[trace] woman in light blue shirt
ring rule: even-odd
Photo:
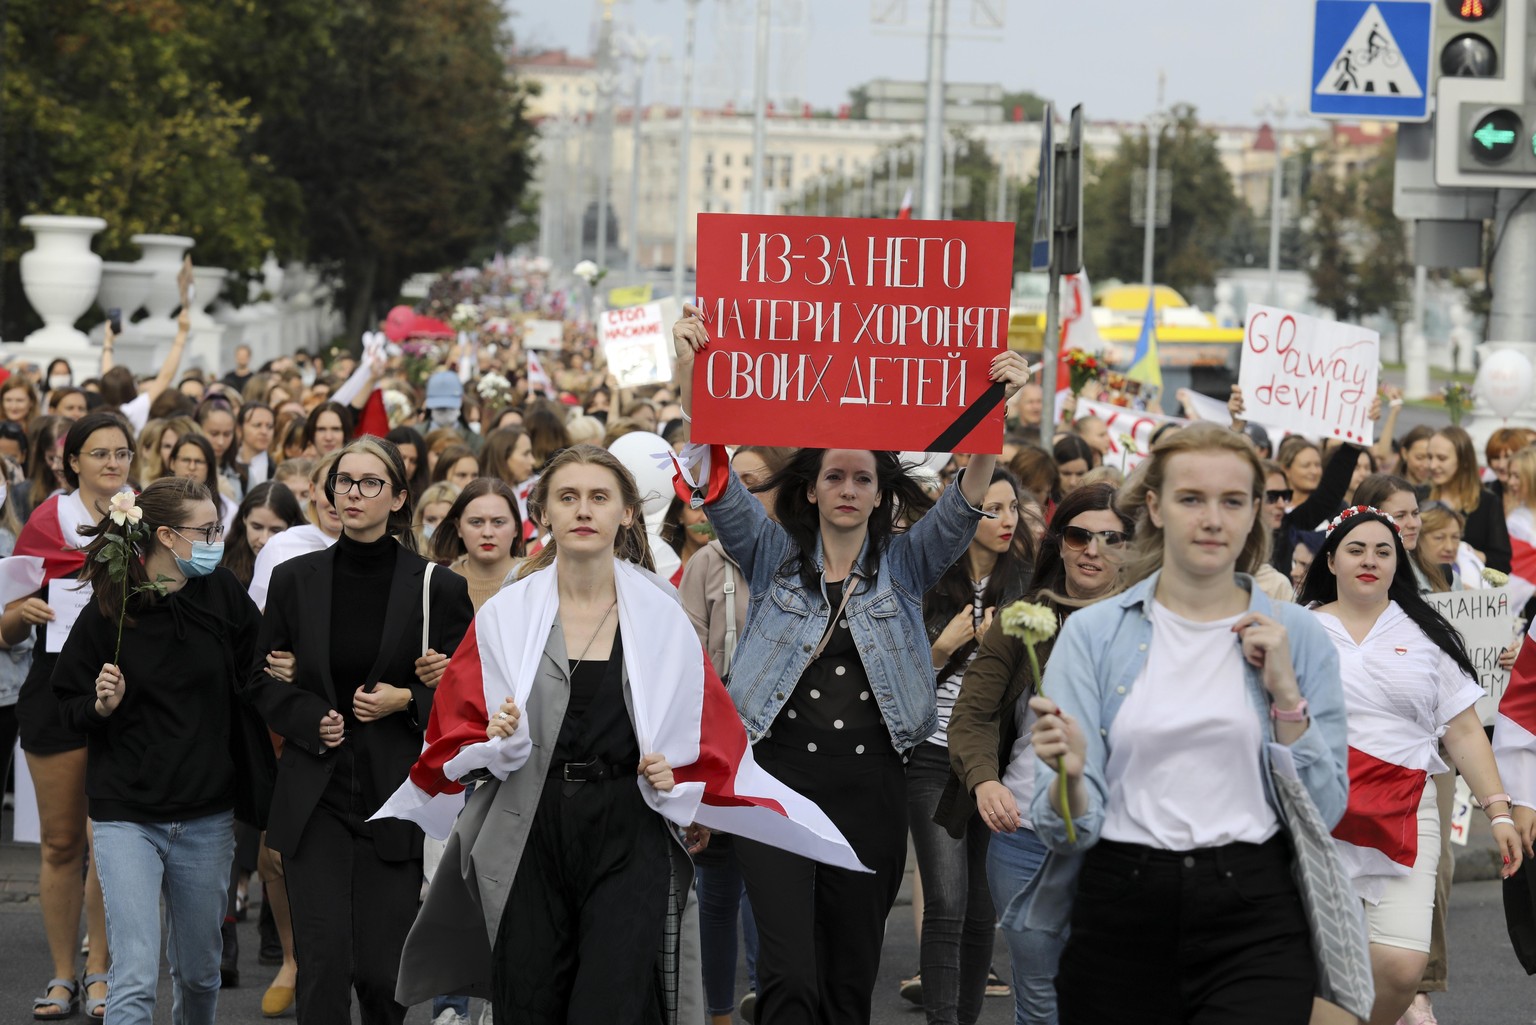
[[[1124,573],[1132,588],[1071,617],[1058,639],[1035,710],[1036,789],[1030,812],[1038,835],[1055,854],[1058,879],[1081,867],[1076,887],[1043,887],[1030,916],[1047,926],[1071,926],[1057,978],[1061,1025],[1127,1021],[1194,1021],[1207,1025],[1295,1025],[1309,1019],[1316,982],[1308,923],[1292,876],[1291,852],[1270,778],[1270,738],[1287,747],[1296,772],[1330,828],[1344,812],[1348,788],[1345,716],[1336,652],[1321,627],[1296,605],[1276,605],[1254,588],[1251,573],[1266,560],[1270,534],[1258,515],[1264,480],[1258,457],[1240,435],[1199,423],[1166,437],[1122,492],[1121,505],[1137,515],[1137,538]],[[1065,772],[1073,834],[1069,837],[1055,768]]]

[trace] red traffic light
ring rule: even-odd
[[[1496,14],[1501,6],[1502,0],[1445,0],[1446,6],[1452,15],[1464,21],[1473,22],[1482,21]]]

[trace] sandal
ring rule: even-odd
[[[105,985],[109,982],[107,973],[86,974],[81,981],[81,990],[84,995],[84,1009],[89,1016],[98,1020],[104,1019],[107,1001],[107,997],[93,998],[88,994],[91,986],[99,984]]]
[[[78,985],[74,979],[53,978],[49,980],[44,996],[34,1000],[34,1021],[55,1021],[68,1019],[76,1015],[79,1009],[79,994]],[[67,990],[68,998],[62,1001],[51,997],[51,991],[56,988]],[[40,1009],[46,1007],[64,1008],[61,1010],[45,1012]]]

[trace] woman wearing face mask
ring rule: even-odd
[[[70,388],[74,385],[71,366],[67,361],[61,358],[55,358],[48,365],[45,382],[48,393]]]
[[[524,552],[522,522],[515,494],[505,482],[493,477],[480,477],[470,481],[456,499],[433,534],[429,557],[466,579],[471,602],[475,611],[500,590]]]
[[[249,595],[259,608],[265,609],[272,573],[276,567],[297,556],[326,549],[333,544],[343,531],[341,517],[327,495],[322,485],[334,468],[337,456],[334,452],[329,456],[315,461],[307,478],[312,492],[304,510],[308,521],[271,537],[256,556],[249,591]]]
[[[995,467],[981,507],[983,517],[964,556],[949,568],[924,598],[924,619],[931,649],[939,728],[913,750],[907,764],[908,818],[922,884],[923,903],[920,934],[921,999],[930,1023],[973,1025],[979,1015],[990,969],[995,917],[986,876],[987,830],[972,802],[962,797],[950,767],[952,713],[964,678],[998,610],[1023,596],[1033,565],[1033,552],[1019,528],[1020,485],[1005,468]]]
[[[1460,427],[1445,427],[1436,432],[1428,441],[1430,479],[1432,484],[1430,498],[1444,503],[1465,520],[1464,539],[1483,564],[1502,573],[1509,573],[1511,552],[1501,499],[1480,482],[1475,450],[1469,435]]]
[[[304,521],[296,500],[289,489],[281,484],[269,481],[254,486],[239,506],[226,543],[222,565],[233,573],[245,588],[249,588],[254,570],[255,560],[269,540]]]
[[[1435,793],[1428,776],[1446,770],[1437,753],[1438,736],[1491,822],[1494,841],[1503,854],[1505,879],[1521,865],[1522,846],[1475,703],[1484,694],[1460,634],[1418,594],[1394,523],[1377,509],[1358,505],[1344,511],[1330,526],[1324,548],[1299,595],[1323,625],[1338,651],[1349,716],[1350,785],[1348,810],[1333,831],[1347,871],[1366,906],[1376,998],[1370,1025],[1390,1025],[1408,1010],[1428,960],[1434,885],[1441,843]]]
[[[255,650],[259,614],[232,575],[220,569],[222,523],[207,488],[184,478],[163,478],[134,499],[142,519],[116,524],[110,516],[85,531],[94,536],[81,578],[91,584],[93,600],[80,612],[51,677],[65,724],[87,736],[87,787],[112,953],[109,975],[112,1022],[148,1025],[154,1018],[161,946],[161,901],[174,939],[168,945],[177,1021],[192,1025],[213,1025],[220,986],[221,933],[234,848],[233,819],[264,816],[274,771],[271,749],[258,723],[249,729],[244,706],[236,698]],[[128,590],[158,581],[157,589],[128,594],[95,555],[142,531],[126,564]],[[125,614],[132,626],[119,634],[119,621]]]
[[[79,921],[84,901],[90,946],[84,987],[89,1013],[104,1007],[108,950],[94,858],[85,866],[88,835],[85,786],[86,756],[84,737],[63,725],[50,680],[58,655],[47,652],[47,635],[56,614],[47,601],[50,581],[76,578],[85,565],[90,536],[81,529],[94,526],[106,511],[111,497],[127,485],[133,457],[127,424],[114,413],[90,414],[70,427],[60,454],[69,491],[49,498],[32,512],[12,554],[34,556],[42,561],[40,588],[33,595],[11,602],[0,619],[0,636],[9,644],[17,644],[36,631],[33,662],[16,704],[21,743],[36,789],[42,838],[41,894],[43,917],[55,974],[46,993],[35,1001],[34,1014],[73,1014],[80,998],[74,967],[79,948]]]
[[[741,1006],[743,1020],[754,1020],[756,993],[757,930],[745,892],[732,836],[715,832],[708,847],[695,855],[705,994],[712,1025],[729,1025],[735,999],[738,930],[745,943],[749,991]],[[720,678],[728,680],[737,642],[748,617],[748,580],[717,539],[708,542],[685,566],[678,588],[684,607]],[[794,450],[765,446],[737,447],[731,458],[732,469],[763,506],[772,517],[777,492],[764,487],[787,463]]]
[[[1097,1025],[1138,1020],[1290,1025],[1308,1020],[1317,983],[1309,925],[1294,879],[1291,848],[1270,779],[1271,744],[1289,746],[1297,774],[1327,826],[1342,816],[1348,792],[1346,726],[1337,654],[1315,617],[1292,604],[1274,603],[1255,589],[1250,574],[1265,558],[1270,532],[1258,516],[1264,485],[1261,463],[1245,438],[1216,425],[1197,423],[1164,437],[1120,498],[1123,511],[1137,511],[1136,541],[1123,566],[1128,590],[1072,615],[1056,639],[1041,695],[1031,698],[1036,783],[1029,813],[1037,835],[1060,860],[1046,862],[1030,921],[1056,933],[1070,926],[1056,979],[1062,1025]],[[1057,770],[1065,772],[1065,807]]]
[[[454,484],[442,482],[429,485],[423,492],[414,516],[413,530],[417,538],[418,547],[422,551],[431,551],[433,539],[437,530],[459,496],[461,490]]]
[[[365,436],[343,448],[322,487],[327,501],[341,512],[344,532],[333,547],[289,560],[274,571],[257,653],[292,652],[294,664],[292,683],[276,681],[261,661],[250,675],[256,704],[271,728],[285,739],[266,843],[281,855],[290,899],[297,963],[297,1007],[300,1022],[343,1022],[351,1019],[351,992],[356,989],[362,1020],[370,1025],[400,1025],[408,1009],[394,1001],[403,943],[416,914],[422,877],[422,831],[406,822],[369,819],[402,782],[418,754],[438,679],[474,615],[463,577],[442,571],[426,576],[427,562],[414,552],[408,484],[397,450],[384,440]],[[427,589],[430,619],[424,624],[423,589]],[[423,626],[429,630],[428,651],[422,654]]]
[[[1054,1025],[1056,1018],[1055,974],[1062,938],[1026,925],[1027,911],[1037,891],[1036,882],[1048,852],[1031,827],[1028,812],[1033,791],[1034,757],[1029,741],[1034,715],[1027,709],[1034,683],[1024,645],[994,626],[987,631],[960,689],[949,725],[949,757],[956,779],[951,828],[978,823],[990,840],[985,849],[985,869],[993,907],[1009,947],[1013,970],[1016,1021],[1025,1025]],[[1119,566],[1129,541],[1132,523],[1114,510],[1115,489],[1106,484],[1082,486],[1064,499],[1043,542],[1026,600],[1048,604],[1062,621],[1076,611],[1120,590]],[[1049,663],[1049,641],[1035,652],[1043,669]]]
[[[272,408],[260,402],[248,402],[240,408],[237,427],[238,446],[236,454],[237,461],[244,471],[246,481],[251,488],[271,479],[274,464],[270,452],[274,438],[275,416]]]
[[[757,757],[767,771],[819,804],[874,873],[848,873],[744,839],[737,851],[757,918],[760,938],[758,1019],[759,1023],[868,1022],[886,916],[894,901],[905,863],[908,805],[903,757],[937,728],[935,684],[919,598],[967,550],[996,464],[993,455],[973,455],[963,475],[904,533],[893,530],[898,505],[928,501],[893,453],[843,449],[800,450],[771,484],[779,488],[776,523],[734,476],[701,496],[725,548],[740,564],[755,593],[775,596],[756,603],[742,639],[730,687]],[[708,330],[692,306],[674,326],[675,380],[684,414],[689,415],[694,355],[709,344]],[[1026,363],[1016,351],[996,356],[989,375],[1015,392],[1028,378]],[[691,445],[679,459],[706,482],[705,453]],[[721,449],[708,451],[707,461],[726,458]]]

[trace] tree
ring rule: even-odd
[[[1193,106],[1178,105],[1160,139],[1159,166],[1172,176],[1171,224],[1157,230],[1153,265],[1155,281],[1182,290],[1212,283],[1221,263],[1222,243],[1240,206],[1229,176],[1220,159],[1214,133],[1200,126]],[[1126,135],[1116,154],[1089,177],[1084,194],[1084,261],[1095,279],[1142,280],[1143,228],[1130,223],[1134,172],[1147,166],[1148,151],[1146,137]]]
[[[1410,275],[1405,226],[1392,212],[1395,140],[1386,144],[1376,157],[1354,174],[1340,174],[1322,158],[1314,163],[1307,191],[1306,244],[1310,256],[1308,272],[1318,304],[1334,312],[1340,320],[1355,321],[1386,311],[1401,329],[1407,279]]]
[[[1001,103],[1005,120],[1012,120],[1016,108],[1021,110],[1025,121],[1038,121],[1042,119],[1048,99],[1028,90],[1004,91]]]

